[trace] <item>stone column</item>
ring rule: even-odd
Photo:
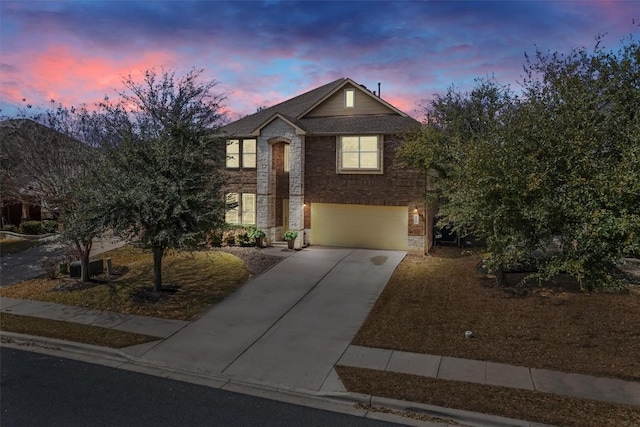
[[[289,201],[289,229],[299,232],[295,244],[295,248],[301,248],[304,243],[304,164],[305,138],[301,135],[297,135],[293,138],[291,138],[290,149]]]
[[[271,171],[271,148],[268,142],[268,137],[261,136],[257,138],[257,169],[256,220],[257,227],[267,232],[267,241],[273,240],[268,232],[269,224],[270,200],[270,188],[269,183]]]

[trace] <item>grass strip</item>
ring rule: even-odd
[[[41,243],[37,240],[24,239],[0,239],[0,257],[3,257],[7,255],[18,253],[25,250],[39,245]]]
[[[421,377],[413,375],[342,366],[336,366],[336,371],[348,391],[358,393],[422,403],[444,407],[483,413],[553,425],[573,427],[598,426],[623,427],[640,426],[640,407],[561,396],[541,392],[486,385]]]
[[[0,330],[4,331],[58,339],[112,348],[122,348],[158,340],[161,338],[105,328],[63,321],[35,317],[3,313],[0,316]]]

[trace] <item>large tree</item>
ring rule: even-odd
[[[0,123],[2,154],[1,180],[3,200],[38,204],[57,213],[63,226],[63,238],[73,245],[81,262],[82,281],[89,281],[89,257],[93,240],[104,230],[94,210],[94,201],[101,198],[99,184],[87,185],[87,180],[100,156],[94,146],[96,142],[92,137],[95,127],[92,123],[92,115],[84,108],[67,108],[52,101],[52,107],[42,111],[33,111],[29,108],[23,109],[17,118],[7,119]]]
[[[426,108],[427,118],[422,130],[408,138],[402,154],[414,165],[438,170],[438,192],[442,222],[455,224],[456,229],[485,238],[499,282],[504,267],[528,257],[537,266],[536,277],[547,278],[559,272],[568,272],[587,287],[605,286],[617,283],[614,274],[615,268],[625,256],[640,253],[640,63],[639,42],[629,38],[618,52],[607,51],[599,44],[591,51],[576,49],[566,55],[537,53],[525,66],[526,76],[520,96],[492,81],[480,81],[471,93],[461,93],[451,88],[447,94],[436,97]]]
[[[223,112],[221,103],[225,97],[211,92],[217,82],[200,82],[202,71],[192,71],[183,77],[176,77],[174,73],[148,70],[140,83],[129,75],[123,82],[125,88],[115,102],[106,98],[98,113],[103,121],[101,126],[107,162],[95,175],[110,188],[103,201],[102,213],[105,222],[121,232],[138,239],[152,250],[154,263],[153,276],[154,291],[162,288],[162,259],[168,248],[190,248],[201,242],[206,232],[224,223],[224,200],[221,193],[223,179],[224,151],[213,140],[213,132],[222,124]]]

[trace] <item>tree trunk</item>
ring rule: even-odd
[[[153,255],[153,287],[154,291],[160,291],[162,288],[162,274],[161,270],[162,260],[165,248],[159,245],[155,245],[152,247]]]
[[[424,248],[424,255],[430,255],[431,249],[433,245],[434,237],[433,233],[434,225],[434,209],[426,203],[425,205],[425,213]]]
[[[498,287],[502,287],[506,286],[507,282],[506,283],[506,278],[503,266],[499,266],[495,272],[495,276]]]
[[[88,282],[90,278],[89,270],[89,266],[90,254],[92,244],[91,242],[87,243],[76,242],[76,247],[78,255],[80,259],[81,267],[81,279],[82,283]]]

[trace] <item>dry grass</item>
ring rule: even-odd
[[[640,425],[640,408],[631,406],[574,398],[563,397],[539,392],[476,384],[427,378],[417,376],[349,367],[339,366],[335,368],[349,391],[446,407],[485,413],[553,425],[583,427],[591,426],[630,427]]]
[[[0,330],[4,331],[59,339],[100,346],[115,348],[121,348],[153,341],[160,340],[161,338],[115,330],[69,322],[17,315],[7,313],[3,313],[0,317]]]
[[[4,257],[4,256],[17,253],[36,246],[40,243],[38,240],[26,239],[7,238],[5,239],[0,239],[0,257]]]
[[[562,279],[544,286],[497,288],[493,280],[476,271],[479,255],[463,255],[458,248],[441,248],[431,257],[409,255],[401,263],[352,343],[363,346],[498,362],[531,367],[635,380],[640,380],[640,297],[614,292],[583,293],[570,282]],[[640,426],[640,408],[516,389],[435,379],[402,374],[347,367],[336,367],[341,379],[349,391],[473,411],[562,426]],[[475,338],[467,339],[463,335],[466,330],[474,331]]]
[[[636,380],[640,380],[640,298],[626,293],[601,292],[587,293],[568,287],[517,289],[496,288],[494,281],[479,274],[475,267],[479,260],[477,255],[462,256],[458,248],[439,249],[433,257],[410,255],[401,263],[352,343],[357,345],[505,363],[530,367]],[[467,330],[473,331],[476,338],[466,339],[463,333]]]
[[[212,305],[222,300],[230,294],[248,278],[249,273],[243,261],[234,255],[218,251],[185,253],[170,252],[163,261],[163,283],[167,291],[158,293],[151,292],[153,262],[151,254],[140,249],[128,246],[100,255],[104,258],[110,257],[116,274],[109,280],[102,278],[88,284],[79,284],[76,280],[64,279],[51,280],[44,278],[35,279],[0,290],[0,295],[13,298],[40,300],[95,309],[166,318],[170,319],[193,320],[202,312]]]

